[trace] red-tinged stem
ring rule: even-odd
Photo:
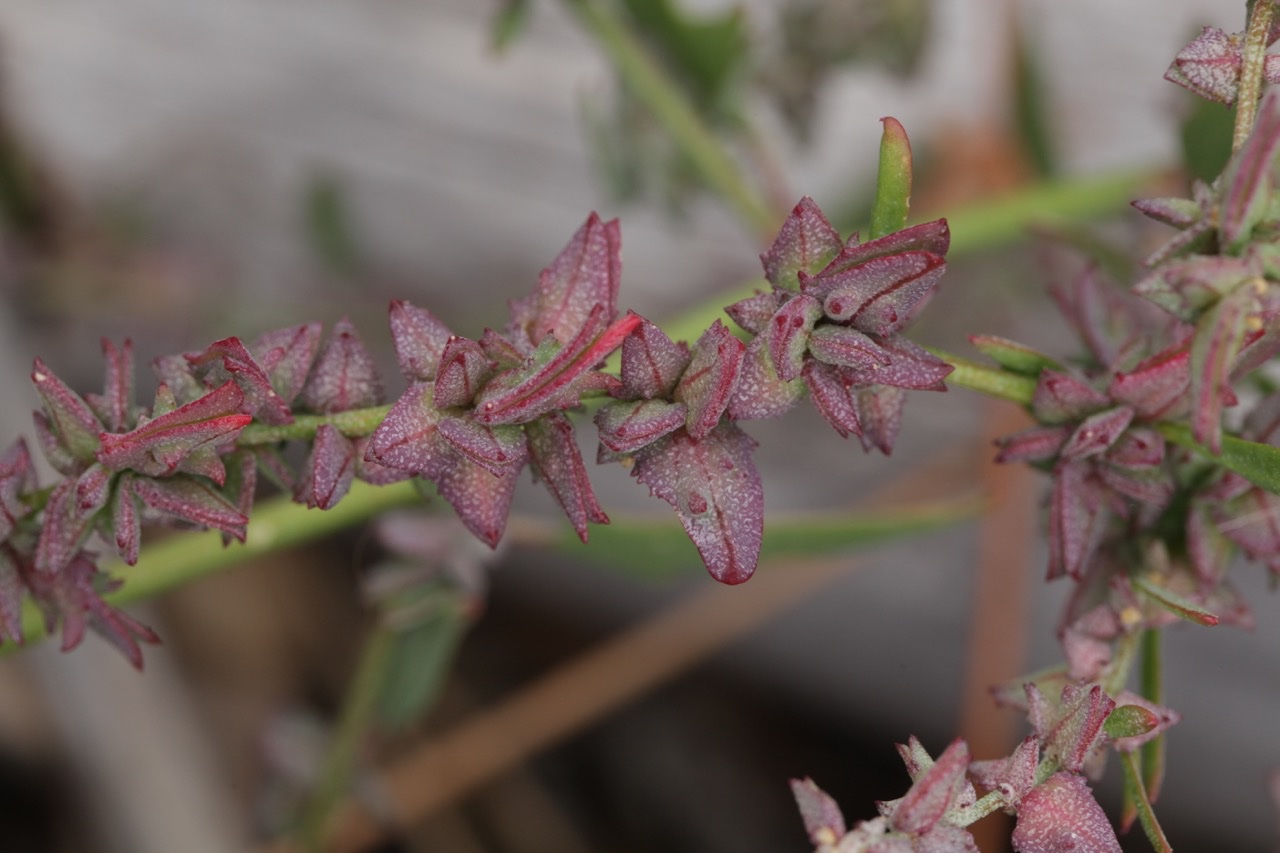
[[[1241,148],[1253,128],[1262,91],[1264,66],[1266,58],[1267,41],[1275,10],[1275,0],[1256,0],[1246,33],[1242,53],[1242,66],[1237,101],[1237,108],[1232,147],[1233,152]]]

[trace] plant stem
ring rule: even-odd
[[[613,67],[633,93],[658,119],[708,186],[726,200],[746,227],[765,244],[770,240],[781,219],[780,215],[771,210],[757,191],[746,182],[738,166],[725,151],[721,143],[707,127],[681,89],[650,55],[609,6],[594,0],[564,0],[608,56]]]
[[[378,623],[367,637],[353,680],[347,690],[341,715],[313,793],[303,810],[297,834],[304,850],[321,852],[325,828],[335,805],[349,792],[351,778],[358,761],[358,756],[386,679],[397,637],[394,629]]]
[[[932,353],[952,365],[956,369],[946,378],[947,382],[992,396],[1028,406],[1033,398],[1037,382],[1034,377],[1014,373],[998,368],[989,367],[959,357],[935,348],[925,347]]]
[[[107,572],[126,581],[120,589],[103,596],[113,606],[144,599],[229,568],[246,559],[280,551],[319,539],[345,527],[363,522],[391,509],[415,504],[423,499],[411,481],[376,487],[358,481],[353,483],[349,494],[330,511],[309,509],[285,497],[265,501],[255,509],[246,542],[223,546],[220,532],[183,533],[146,547],[135,566],[130,567],[117,563],[107,566]],[[29,599],[24,605],[22,625],[25,642],[37,641],[46,634],[43,616]],[[21,647],[5,643],[0,649],[0,656]]]
[[[1267,43],[1275,8],[1274,0],[1256,0],[1245,35],[1245,41],[1242,47],[1242,66],[1237,99],[1237,108],[1233,134],[1232,151],[1237,151],[1242,147],[1253,127],[1261,94]]]
[[[289,440],[306,441],[313,439],[318,428],[327,423],[337,427],[342,434],[348,437],[358,437],[371,434],[382,422],[391,409],[391,405],[386,405],[329,414],[306,414],[296,415],[292,423],[284,425],[253,423],[243,429],[237,439],[237,446],[244,447],[267,445]]]

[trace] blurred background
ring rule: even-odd
[[[438,0],[115,0],[6,0],[0,6],[0,386],[4,435],[30,432],[29,364],[37,353],[78,390],[101,382],[100,337],[134,339],[139,361],[305,321],[350,318],[383,366],[390,394],[401,391],[385,321],[388,299],[410,299],[470,337],[499,322],[591,210],[623,218],[624,306],[659,320],[759,276],[760,239],[700,186],[667,137],[619,82],[570,2]],[[959,733],[990,758],[1023,736],[1023,722],[988,706],[985,685],[1059,661],[1053,634],[1063,588],[1042,585],[1037,479],[988,466],[990,438],[1019,428],[1017,414],[961,390],[914,396],[893,458],[866,455],[806,410],[751,425],[771,514],[990,494],[985,518],[855,555],[767,566],[744,589],[716,587],[696,563],[623,570],[601,548],[570,551],[512,545],[471,565],[473,617],[431,710],[370,739],[361,751],[358,790],[377,805],[381,767],[426,745],[486,751],[475,779],[442,763],[431,813],[369,849],[419,851],[736,851],[809,849],[785,780],[809,774],[857,819],[908,787],[892,745],[916,733],[935,754]],[[1065,356],[1071,344],[1051,313],[1044,287],[1080,268],[1061,243],[1140,254],[1160,239],[1121,203],[1132,194],[1182,192],[1185,164],[1208,169],[1230,116],[1201,110],[1161,76],[1175,52],[1205,24],[1242,29],[1244,5],[1196,0],[1020,0],[627,0],[603,1],[692,94],[700,112],[780,211],[809,194],[849,232],[869,209],[882,116],[895,115],[910,132],[919,165],[913,211],[950,217],[962,249],[913,339],[969,355],[968,332],[1008,334]],[[236,851],[262,848],[296,818],[370,631],[369,578],[385,551],[367,525],[310,548],[262,559],[129,610],[163,635],[141,677],[95,636],[69,656],[47,643],[0,660],[0,847],[16,851]],[[1256,633],[1174,629],[1168,644],[1168,703],[1180,710],[1160,814],[1180,849],[1274,849],[1277,819],[1266,784],[1280,757],[1274,724],[1280,681],[1276,603],[1257,568],[1239,572],[1259,618]],[[608,512],[662,510],[616,465],[590,470]],[[515,511],[533,524],[558,512],[542,491],[522,484]],[[1077,212],[1044,217],[1071,181],[1094,188]],[[1119,804],[1114,766],[1099,799]]]

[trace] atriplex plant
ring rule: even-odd
[[[1259,371],[1279,349],[1280,203],[1273,191],[1273,165],[1280,142],[1280,99],[1258,105],[1261,80],[1280,77],[1264,49],[1279,37],[1270,2],[1259,0],[1246,33],[1230,36],[1210,27],[1178,55],[1169,78],[1218,101],[1239,103],[1235,153],[1219,179],[1193,187],[1192,198],[1138,202],[1140,211],[1179,229],[1131,290],[1116,289],[1091,271],[1054,296],[1086,352],[1069,362],[990,335],[971,339],[993,367],[926,350],[901,334],[932,297],[945,272],[950,233],[945,219],[906,227],[912,161],[906,135],[895,120],[885,119],[879,187],[868,240],[842,238],[807,197],[796,205],[761,260],[770,287],[726,308],[738,331],[717,320],[688,343],[675,341],[643,316],[619,312],[620,226],[591,215],[541,275],[532,295],[513,301],[507,324],[474,340],[455,335],[430,311],[397,300],[389,324],[407,390],[389,406],[372,360],[349,322],[339,322],[324,341],[318,322],[270,332],[247,345],[235,338],[154,362],[160,387],[150,409],[135,405],[132,345],[107,343],[104,393],[79,396],[38,359],[31,377],[44,406],[34,417],[39,446],[61,479],[41,487],[26,442],[16,441],[0,459],[0,638],[24,641],[23,601],[29,598],[71,649],[92,626],[141,667],[140,644],[157,636],[101,597],[120,583],[101,572],[89,541],[100,536],[129,564],[137,562],[142,521],[211,528],[240,541],[247,536],[259,472],[309,508],[335,508],[357,479],[380,486],[407,480],[431,485],[475,536],[492,547],[502,538],[515,485],[525,466],[547,488],[585,542],[589,525],[609,522],[592,492],[569,413],[594,405],[600,462],[618,462],[673,509],[715,579],[731,585],[749,580],[759,558],[765,521],[762,486],[741,421],[780,416],[806,396],[839,434],[888,454],[900,429],[906,390],[945,390],[944,380],[1023,404],[1039,426],[1001,441],[1000,461],[1030,463],[1051,475],[1049,579],[1068,577],[1077,585],[1060,628],[1067,663],[996,691],[997,699],[1026,709],[1035,730],[1007,759],[973,761],[961,740],[933,760],[915,740],[901,751],[914,784],[902,799],[880,804],[881,817],[848,830],[836,806],[811,781],[793,783],[811,838],[820,851],[976,850],[967,825],[999,808],[1018,815],[1013,844],[1020,851],[1120,849],[1085,780],[1112,746],[1120,753],[1126,781],[1125,825],[1138,818],[1154,846],[1169,849],[1150,808],[1163,774],[1161,735],[1179,716],[1161,705],[1157,630],[1175,620],[1246,625],[1251,617],[1225,576],[1237,550],[1280,573],[1280,452],[1269,446],[1280,428],[1280,398]],[[1126,688],[1141,660],[1141,694]],[[305,448],[296,465],[284,451],[289,442]]]

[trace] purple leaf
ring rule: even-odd
[[[1118,406],[1087,417],[1077,426],[1066,443],[1061,449],[1060,454],[1064,460],[1078,460],[1101,454],[1113,445],[1133,420],[1134,410],[1127,406]]]
[[[552,413],[532,422],[526,426],[531,467],[536,481],[541,481],[566,514],[579,537],[584,543],[588,541],[587,523],[607,524],[610,520],[599,505],[590,484],[575,436],[572,422],[564,414]]]
[[[1246,283],[1259,277],[1262,269],[1255,257],[1191,255],[1183,259],[1164,263],[1134,285],[1133,292],[1141,296],[1183,320],[1193,323],[1211,305],[1223,296],[1236,290]]]
[[[790,786],[811,842],[818,848],[832,848],[846,833],[846,824],[838,806],[832,798],[824,792],[808,777],[802,780],[790,779]]]
[[[717,320],[701,336],[694,347],[692,359],[680,379],[672,395],[673,400],[685,404],[688,408],[686,427],[690,436],[695,440],[701,439],[715,429],[732,396],[744,357],[745,345],[733,335],[721,321]]]
[[[306,504],[309,508],[330,509],[347,493],[354,477],[355,459],[355,447],[352,441],[331,424],[322,424],[317,428],[314,440],[295,489],[294,500]]]
[[[1047,369],[1040,374],[1032,402],[1032,412],[1036,420],[1044,424],[1054,425],[1078,419],[1108,407],[1111,403],[1108,397],[1070,374]]]
[[[75,500],[75,511],[83,516],[92,515],[105,506],[110,493],[112,473],[98,462],[88,468],[76,479]]]
[[[128,565],[135,565],[139,556],[141,529],[140,507],[131,485],[132,475],[127,474],[121,477],[113,496],[110,511],[112,534],[117,551],[122,560]]]
[[[428,311],[401,300],[392,300],[389,310],[389,321],[393,340],[402,374],[412,382],[426,382],[435,378],[437,366],[446,344],[452,334],[446,325]]]
[[[504,370],[517,367],[525,361],[526,354],[522,352],[509,339],[489,328],[485,328],[478,343],[488,359]]]
[[[60,572],[76,555],[92,530],[93,517],[78,512],[75,499],[75,480],[66,479],[55,486],[44,509],[44,517],[34,555],[34,567],[37,573],[51,575]]]
[[[1236,101],[1242,67],[1242,48],[1240,35],[1229,35],[1219,28],[1206,25],[1198,36],[1180,50],[1164,76],[1168,80],[1189,90],[1202,97],[1231,107]]]
[[[85,396],[88,403],[108,431],[119,432],[126,430],[133,425],[137,415],[137,407],[134,401],[134,366],[132,342],[126,338],[119,350],[108,339],[103,338],[101,342],[105,363],[104,395],[89,394]]]
[[[1203,217],[1203,209],[1195,199],[1164,197],[1160,198],[1135,200],[1130,204],[1137,210],[1152,219],[1179,229],[1189,228]]]
[[[76,556],[59,574],[38,578],[32,590],[45,614],[47,626],[51,632],[60,622],[62,626],[62,650],[67,651],[77,646],[83,637],[86,627],[91,627],[120,650],[135,668],[141,669],[143,664],[139,642],[158,643],[160,639],[152,630],[134,620],[122,611],[112,608],[102,600],[101,595],[118,586],[118,582],[109,581],[84,554]]]
[[[322,326],[318,321],[266,332],[261,335],[248,350],[266,374],[272,387],[285,404],[291,404],[304,387],[320,344]]]
[[[1081,772],[1086,762],[1101,746],[1104,740],[1103,724],[1117,703],[1098,685],[1084,686],[1068,684],[1063,689],[1060,706],[1052,711],[1048,717],[1042,717],[1037,733],[1043,742],[1046,757],[1055,758],[1063,769],[1076,773]]]
[[[188,363],[208,386],[220,385],[228,379],[233,380],[244,394],[243,411],[268,424],[281,425],[291,423],[293,419],[289,406],[276,392],[262,367],[237,338],[231,337],[216,342],[200,354],[186,356]]]
[[[686,345],[673,343],[668,336],[648,320],[641,318],[639,325],[623,342],[621,348],[620,395],[626,399],[668,398],[690,363],[690,354]]]
[[[1129,372],[1116,372],[1106,393],[1110,398],[1133,408],[1137,417],[1147,420],[1157,420],[1168,416],[1185,400],[1190,381],[1190,350],[1184,345],[1177,345],[1146,359]]]
[[[724,310],[737,325],[745,331],[755,335],[761,334],[778,309],[782,295],[777,291],[762,292],[757,290],[754,295],[728,306]]]
[[[806,195],[793,209],[785,221],[769,250],[761,256],[766,279],[779,289],[795,291],[799,289],[798,272],[813,274],[824,268],[842,249],[843,241],[814,201]]]
[[[103,433],[96,459],[112,471],[131,469],[148,476],[166,476],[180,470],[192,455],[202,448],[215,448],[229,444],[253,418],[243,413],[243,393],[234,383],[228,382],[198,399],[149,421],[145,421],[132,431],[123,434]],[[214,465],[202,471],[220,484],[224,474],[221,462],[213,458]]]
[[[1148,427],[1131,427],[1123,433],[1107,453],[1106,461],[1111,464],[1132,469],[1154,468],[1159,466],[1164,462],[1166,445],[1162,436],[1155,429]]]
[[[888,359],[887,363],[859,369],[852,366],[845,368],[846,379],[856,385],[883,385],[914,390],[947,391],[944,380],[955,368],[902,336],[895,336],[877,341],[881,351]]]
[[[602,324],[605,308],[597,305],[577,336],[544,361],[534,358],[528,367],[513,371],[510,376],[501,374],[490,382],[477,401],[474,417],[482,423],[491,425],[525,423],[549,412],[578,405],[581,393],[592,388],[606,390],[617,385],[617,381],[594,370],[644,319],[632,312],[605,329]],[[548,338],[539,352],[556,342],[554,338]]]
[[[1200,320],[1190,349],[1191,391],[1192,402],[1191,423],[1193,438],[1216,454],[1221,452],[1221,414],[1225,405],[1234,398],[1229,383],[1231,370],[1244,344],[1252,294],[1243,288],[1217,302]]]
[[[510,473],[512,466],[522,466],[527,456],[526,440],[523,428],[519,426],[502,426],[492,427],[481,424],[469,417],[443,417],[438,426],[439,435],[449,443],[453,449],[498,477],[505,476]]]
[[[805,383],[798,377],[790,381],[784,380],[778,376],[765,336],[758,336],[751,341],[746,350],[742,366],[727,411],[730,420],[740,420],[777,417],[787,411],[804,395]]]
[[[684,404],[656,400],[620,401],[607,404],[596,413],[595,420],[601,445],[616,453],[625,454],[632,453],[683,426],[686,422],[687,408]]]
[[[24,494],[35,489],[37,485],[36,475],[28,447],[24,439],[18,438],[0,457],[0,541],[7,539],[19,520],[31,513],[31,507],[23,499]]]
[[[373,360],[351,323],[345,317],[333,327],[329,340],[318,358],[310,376],[301,393],[303,404],[312,411],[327,414],[374,406],[382,401],[382,383]]]
[[[925,252],[944,257],[950,246],[950,233],[946,219],[940,219],[893,232],[875,240],[859,244],[851,237],[844,249],[816,276],[800,276],[802,290],[808,293],[815,283],[811,279],[831,276],[873,259],[908,252]],[[813,293],[820,298],[825,298],[825,293]]]
[[[926,252],[906,252],[873,259],[813,282],[813,291],[823,293],[824,312],[836,322],[846,322],[866,332],[883,335],[896,333],[906,325],[933,295],[945,271],[946,263],[942,256]]]
[[[31,377],[48,417],[44,425],[62,450],[83,467],[92,462],[99,445],[98,437],[104,428],[87,403],[52,373],[43,362],[36,358]]]
[[[22,626],[22,603],[28,591],[22,576],[22,570],[17,556],[7,543],[0,542],[0,642],[5,640],[20,644],[24,641]]]
[[[854,400],[862,427],[860,438],[865,450],[877,449],[888,457],[891,453],[901,426],[902,416],[906,395],[902,389],[889,386],[876,385],[855,387]]]
[[[1056,458],[1059,451],[1071,433],[1070,428],[1066,426],[1033,427],[1013,435],[997,439],[996,444],[1000,449],[995,460],[1000,463],[1024,462],[1028,463],[1047,462]]]
[[[965,776],[970,757],[967,745],[963,740],[957,739],[950,744],[932,765],[916,778],[907,794],[895,805],[890,826],[899,831],[920,835],[927,833],[942,820],[947,811],[964,792]]]
[[[1093,853],[1121,853],[1122,849],[1108,819],[1081,776],[1060,771],[1029,792],[1019,805],[1017,823],[1011,838],[1015,853],[1059,853],[1070,850],[1089,851]]]
[[[453,507],[459,519],[475,536],[492,548],[496,548],[504,532],[513,495],[524,460],[510,466],[508,473],[500,477],[454,452],[453,459],[440,474],[432,478],[441,497]]]
[[[438,429],[442,416],[432,403],[432,384],[420,381],[407,389],[372,435],[365,454],[367,460],[392,468],[433,479],[451,462],[455,453],[439,434]]]
[[[851,383],[846,381],[840,368],[811,359],[807,361],[802,374],[816,409],[844,439],[851,435],[862,436],[862,428],[855,400],[856,393]]]
[[[1035,775],[1039,763],[1040,743],[1038,736],[1030,735],[1021,742],[1010,756],[1000,759],[970,762],[969,771],[978,785],[989,790],[997,791],[1008,807],[1016,807],[1021,800],[1035,785]]]
[[[458,336],[451,336],[446,344],[435,379],[434,400],[437,407],[467,406],[495,371],[496,364],[490,360],[477,342]]]
[[[218,529],[241,541],[245,539],[245,530],[248,520],[231,501],[205,481],[182,475],[161,479],[142,477],[131,477],[129,481],[132,491],[142,504],[162,514],[203,527]]]
[[[816,359],[828,364],[852,368],[865,373],[890,363],[891,358],[879,343],[866,334],[851,327],[826,324],[815,328],[809,338],[809,350]]]
[[[189,402],[203,395],[208,389],[196,376],[187,355],[178,354],[157,357],[152,364],[153,372],[160,381],[162,387],[168,388],[175,401]]]
[[[1086,463],[1066,463],[1056,467],[1050,505],[1049,532],[1049,566],[1047,578],[1052,580],[1065,574],[1078,579],[1083,575],[1085,567],[1101,535],[1107,512],[1098,489]]]
[[[221,490],[244,517],[250,517],[254,503],[257,480],[258,455],[248,450],[241,450],[228,455],[226,459],[227,476]],[[229,544],[232,536],[224,531],[222,536],[224,545]]]
[[[700,440],[695,440],[683,429],[636,453],[632,475],[649,487],[651,493],[672,505],[712,576],[721,583],[734,584],[746,581],[754,571],[759,557],[763,525],[764,502],[761,480],[750,455],[757,443],[732,423],[722,423]]]
[[[819,301],[807,295],[799,295],[785,302],[774,315],[764,336],[767,340],[770,354],[776,375],[784,381],[797,380],[803,367],[803,359],[810,335],[817,321],[822,315],[822,307]]]
[[[599,322],[610,323],[617,314],[617,296],[621,278],[620,229],[616,219],[604,224],[593,211],[560,253],[540,275],[537,287],[529,297],[512,302],[512,322],[508,329],[516,342],[526,341],[535,348],[549,335],[562,342],[574,339],[585,326]]]

